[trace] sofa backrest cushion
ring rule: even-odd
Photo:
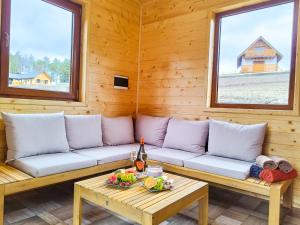
[[[261,124],[247,125],[243,125],[214,120],[210,120],[209,127],[209,135],[208,150],[208,154],[242,160],[247,161],[255,161],[256,157],[261,154],[267,125],[266,123]]]
[[[208,135],[209,121],[197,121],[181,120],[173,118],[169,122],[165,139],[163,145],[164,148],[172,148],[192,152],[205,154],[205,148],[207,141]]]
[[[69,147],[66,135],[64,113],[38,114],[18,114],[2,113],[5,125],[6,131],[6,136],[8,148],[7,157],[7,161],[9,161],[20,158],[30,156],[49,153],[67,152],[69,151]]]
[[[67,137],[69,144],[71,149],[78,149],[98,147],[103,146],[102,135],[101,119],[101,115],[66,115],[65,117]]]
[[[102,116],[102,125],[103,141],[104,145],[115,145],[130,144],[134,143],[134,132],[133,121],[131,116],[126,116],[111,118],[106,117]]]
[[[136,120],[136,124],[135,129],[136,127],[135,134],[136,141],[138,141],[139,142],[141,137],[144,137],[144,140],[146,144],[153,145],[158,147],[162,147],[166,133],[168,124],[170,118],[168,117],[155,117],[143,115],[138,115]]]

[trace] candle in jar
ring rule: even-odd
[[[158,166],[149,166],[147,169],[147,176],[157,177],[162,176],[163,171],[162,167]]]

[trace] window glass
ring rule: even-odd
[[[36,89],[52,91],[69,92],[70,88],[70,80],[72,45],[72,30],[73,16],[72,12],[40,0],[28,0],[24,1],[16,0],[11,0],[11,15],[10,38],[9,65],[9,86],[16,88]]]
[[[213,104],[230,105],[257,105],[277,105],[284,106],[291,105],[291,92],[293,89],[294,65],[293,60],[295,56],[293,49],[293,36],[297,32],[293,32],[294,24],[294,1],[284,1],[280,4],[273,5],[271,0],[268,6],[261,7],[258,5],[248,9],[229,13],[223,13],[217,17],[217,42],[215,54],[219,57],[214,62],[214,75],[215,82]]]

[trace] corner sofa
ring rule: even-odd
[[[147,146],[145,146],[149,159],[198,170],[243,180],[247,178],[253,161],[261,153],[265,132],[266,124],[246,125],[231,124],[219,121],[188,121],[165,117],[163,118],[139,115],[136,122],[136,132],[134,136],[134,125],[131,117],[108,118],[98,115],[92,115],[66,116],[62,113],[28,115],[3,113],[6,129],[8,149],[7,158],[8,164],[34,177],[45,176],[122,160],[129,160],[130,152],[139,150],[137,142],[143,135]],[[205,151],[208,138],[209,133],[208,152]]]
[[[166,117],[154,117],[142,115],[138,115],[134,124],[132,116],[110,118],[99,115],[64,115],[64,113],[40,114],[16,114],[2,113],[5,124],[7,143],[8,147],[6,163],[12,168],[16,169],[16,174],[23,173],[24,180],[18,180],[13,183],[5,183],[3,196],[10,194],[89,175],[131,165],[130,158],[130,153],[138,150],[139,146],[137,142],[143,135],[149,163],[162,165],[165,170],[207,181],[215,185],[221,186],[242,192],[270,197],[269,224],[275,225],[279,223],[280,199],[287,192],[290,206],[292,193],[291,188],[292,181],[281,182],[272,186],[248,179],[250,168],[256,157],[261,154],[267,124],[242,125],[213,120],[207,121],[189,121]],[[3,215],[0,208],[0,225]],[[0,202],[1,198],[1,182],[0,184]],[[8,171],[13,169],[3,169]]]

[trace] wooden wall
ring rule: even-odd
[[[300,172],[300,117],[297,109],[292,113],[245,110],[214,110],[207,107],[210,68],[209,52],[210,48],[210,19],[213,11],[219,8],[228,9],[235,5],[245,4],[262,1],[212,0],[198,0],[194,1],[186,0],[144,0],[142,5],[141,66],[141,71],[139,79],[139,85],[138,112],[146,114],[164,116],[172,116],[189,119],[205,119],[212,118],[246,124],[253,123],[268,122],[268,130],[265,141],[264,153],[283,156],[292,162],[296,169]],[[295,205],[300,206],[300,177],[295,181],[294,198]],[[299,107],[298,101],[295,108]]]
[[[103,0],[75,0],[84,5],[84,9],[83,36],[85,40],[83,42],[83,60],[82,65],[83,69],[82,74],[84,79],[82,81],[82,94],[83,102],[78,103],[54,101],[45,101],[16,99],[0,98],[0,111],[23,113],[54,112],[63,111],[67,114],[90,114],[101,113],[105,115],[110,116],[134,114],[136,109],[136,87],[139,38],[140,16],[140,2],[133,0],[115,0],[111,1]],[[129,90],[117,90],[113,88],[113,78],[114,74],[121,74],[129,76]],[[3,161],[6,150],[4,127],[3,122],[0,120],[0,161]]]
[[[85,30],[86,42],[83,47],[87,54],[82,64],[85,68],[82,91],[83,102],[79,103],[27,100],[0,98],[0,111],[25,113],[50,112],[64,111],[68,114],[79,114],[100,113],[110,116],[134,114],[138,102],[138,112],[154,115],[167,115],[190,119],[205,119],[212,118],[236,122],[245,124],[249,123],[268,122],[269,126],[264,148],[266,154],[280,155],[289,159],[300,172],[300,116],[269,112],[257,112],[249,110],[234,111],[226,110],[214,110],[207,108],[210,69],[209,64],[209,39],[211,10],[219,7],[228,8],[232,5],[244,4],[251,1],[243,0],[142,0],[142,11],[141,56],[140,65],[138,66],[139,40],[140,0],[75,0],[86,4],[85,24],[90,28]],[[129,76],[129,91],[113,89],[113,74],[121,74]],[[6,148],[3,122],[0,122],[0,160],[4,159]],[[294,199],[296,205],[300,207],[300,178],[295,182]],[[137,76],[139,66],[141,67],[139,77]],[[255,3],[262,0],[250,0]],[[137,90],[137,80],[139,80],[138,91]]]

